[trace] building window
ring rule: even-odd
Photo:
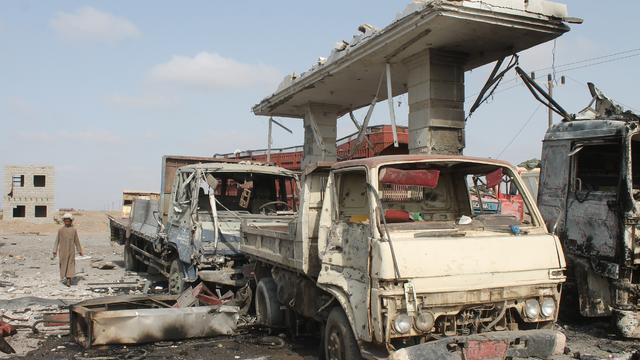
[[[47,216],[47,206],[41,205],[36,205],[35,208],[35,217],[38,218],[46,218]]]
[[[24,218],[26,215],[26,207],[23,205],[19,205],[13,208],[13,218]]]
[[[13,187],[24,187],[24,175],[16,175],[12,176],[12,183]]]
[[[34,175],[33,178],[33,183],[34,187],[45,187],[46,185],[46,176],[44,175]]]

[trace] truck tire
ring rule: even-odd
[[[185,289],[187,284],[184,280],[184,267],[181,261],[176,257],[171,263],[168,281],[169,294],[181,294]]]
[[[283,312],[280,308],[280,304],[277,299],[277,286],[273,278],[267,277],[260,280],[256,288],[255,303],[257,322],[262,325],[270,327],[279,328],[284,327],[284,316]]]
[[[341,307],[334,307],[331,311],[328,317],[324,332],[324,350],[325,360],[357,360],[362,359],[358,344],[356,340],[346,315]]]

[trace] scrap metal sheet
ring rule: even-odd
[[[146,308],[142,307],[122,309],[122,305],[133,304],[145,300],[138,296],[127,301],[127,297],[118,297],[118,303],[111,298],[104,298],[104,306],[92,299],[91,306],[83,306],[83,302],[71,307],[72,327],[72,333],[76,341],[87,348],[98,345],[117,344],[134,344],[183,339],[208,337],[220,335],[232,335],[235,331],[239,317],[238,307],[222,305],[212,306],[199,306],[184,308]],[[107,310],[111,307],[118,310]]]

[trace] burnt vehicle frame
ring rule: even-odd
[[[593,85],[588,83],[592,101],[588,106],[576,115],[563,115],[564,120],[547,130],[543,144],[541,169],[539,183],[538,205],[548,227],[556,232],[562,241],[567,259],[568,277],[565,304],[568,313],[578,309],[580,314],[587,317],[613,316],[618,331],[625,337],[639,338],[640,282],[640,236],[638,232],[640,220],[640,132],[638,115],[624,109],[606,96]]]
[[[169,292],[179,295],[190,284],[201,280],[228,290],[236,290],[247,286],[248,278],[242,270],[248,259],[238,250],[240,221],[248,217],[258,222],[269,214],[286,220],[295,213],[298,189],[296,172],[273,166],[248,162],[224,161],[184,164],[190,158],[179,158],[175,167],[170,169],[172,161],[177,158],[168,156],[163,159],[163,192],[159,202],[151,200],[135,200],[129,220],[110,217],[111,239],[123,245],[126,270],[160,273],[168,280]],[[194,158],[202,162],[203,158]]]

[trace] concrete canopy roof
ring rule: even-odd
[[[313,103],[334,105],[340,115],[370,104],[375,94],[386,64],[391,63],[393,96],[407,92],[407,68],[402,64],[427,48],[459,54],[464,60],[467,71],[556,38],[570,29],[562,20],[567,17],[567,10],[565,5],[543,0],[414,0],[400,17],[382,30],[376,30],[368,26],[361,27],[361,34],[355,36],[349,45],[334,49],[326,61],[321,60],[313,68],[297,77],[288,76],[274,93],[253,107],[253,112],[257,115],[303,118],[306,104]],[[386,91],[383,83],[378,100],[386,99]]]

